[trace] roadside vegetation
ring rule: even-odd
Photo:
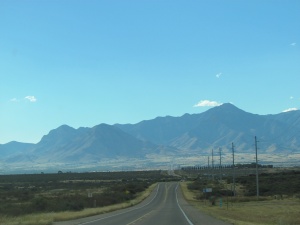
[[[255,175],[240,176],[236,178],[236,195],[234,196],[232,189],[232,177],[228,177],[221,180],[213,180],[203,176],[199,176],[192,181],[182,182],[181,186],[186,199],[197,208],[213,216],[232,223],[236,225],[300,225],[300,170],[291,170],[289,171],[282,171],[274,173],[262,173],[259,177],[259,189],[260,195],[257,199],[256,192],[256,179]],[[203,189],[208,188],[212,188],[212,192],[207,193],[203,193]]]
[[[116,172],[94,173],[68,173],[46,174],[14,175],[0,175],[0,224],[12,225],[17,224],[39,225],[50,224],[54,221],[67,220],[93,215],[131,206],[143,200],[150,192],[150,190],[154,188],[154,184],[160,181],[165,181],[175,179],[159,171],[140,171],[138,172]]]

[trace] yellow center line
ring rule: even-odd
[[[170,187],[167,183],[167,185],[165,185],[165,193],[166,193],[164,197],[164,202],[165,204],[167,200],[168,192]]]
[[[138,221],[143,219],[145,217],[153,212],[153,210],[149,212],[140,217],[133,221],[125,225],[130,225],[134,224]]]

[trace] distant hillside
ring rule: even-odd
[[[245,152],[249,151],[253,151],[254,141],[254,136],[261,140],[261,149],[263,152],[274,151],[293,151],[300,150],[300,132],[299,111],[264,116],[248,113],[228,103],[219,106],[213,108],[203,113],[190,115],[186,114],[181,117],[161,117],[151,120],[143,121],[137,124],[115,125],[124,131],[142,140],[149,140],[157,144],[161,144],[171,146],[180,149],[186,149],[203,151],[218,147],[229,148],[233,141],[238,149]]]
[[[133,159],[140,159],[147,163],[157,163],[172,160],[167,157],[179,157],[184,158],[188,154],[205,155],[213,148],[221,148],[229,151],[233,141],[237,152],[244,153],[254,153],[254,135],[259,139],[259,153],[283,153],[300,151],[300,110],[272,115],[258,115],[246,112],[229,103],[210,109],[203,113],[190,115],[186,114],[180,117],[166,116],[140,122],[136,124],[112,125],[102,124],[89,128],[81,128],[77,129],[64,125],[52,130],[36,144],[28,144],[16,142],[11,142],[0,146],[0,160],[2,167],[13,164],[22,167],[30,165],[40,165],[69,164],[75,166],[79,164],[86,164],[102,162],[106,163],[108,159],[122,159],[129,163]]]
[[[22,152],[26,152],[27,151],[33,147],[34,147],[34,144],[26,143],[24,143],[13,141],[6,144],[0,144],[0,150],[1,158],[4,158],[13,155],[18,154]]]
[[[152,153],[158,153],[161,151],[168,150],[168,147],[161,147],[146,141],[142,141],[124,132],[118,128],[107,124],[101,124],[91,128],[83,128],[75,129],[66,125],[61,126],[56,129],[50,131],[49,134],[44,136],[39,143],[31,146],[18,154],[13,155],[7,159],[10,162],[22,162],[27,160],[34,161],[41,163],[60,162],[83,162],[96,161],[105,158],[110,158],[125,157],[129,158],[133,157],[138,158],[143,157],[147,154]]]

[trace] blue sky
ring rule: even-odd
[[[276,114],[288,109],[300,107],[300,0],[294,0],[202,0],[196,1],[184,0],[90,0],[86,1],[72,0],[0,0],[0,143],[6,143],[13,140],[36,143],[51,130],[63,124],[67,124],[75,128],[82,127],[90,127],[102,123],[134,123],[159,116],[180,116],[186,113],[200,113],[218,104],[229,102],[246,111],[257,114]]]

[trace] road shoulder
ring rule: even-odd
[[[191,203],[186,200],[183,194],[183,192],[180,183],[180,187],[177,192],[179,203],[182,208],[188,217],[192,222],[194,225],[199,224],[219,225],[232,225],[232,224],[228,222],[222,221],[207,214],[194,207]],[[202,222],[197,222],[200,221]]]

